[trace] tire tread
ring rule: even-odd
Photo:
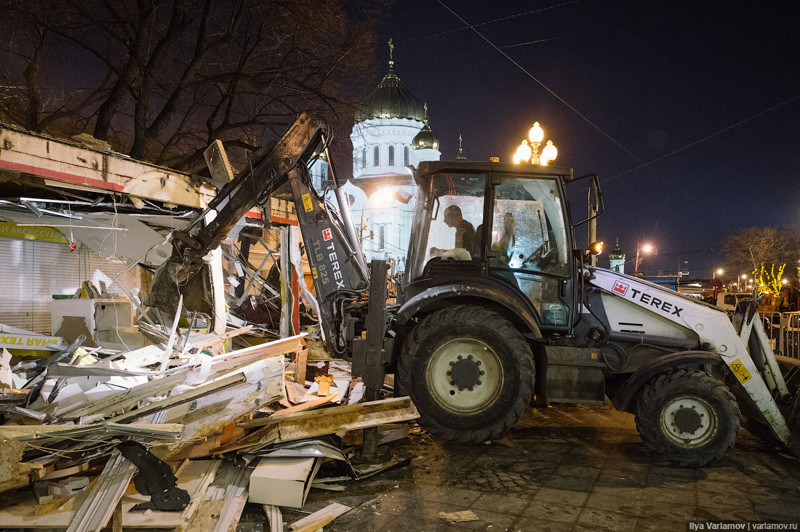
[[[471,430],[458,430],[445,426],[429,416],[423,415],[419,420],[420,425],[435,434],[447,440],[463,443],[478,443],[490,440],[497,440],[509,431],[521,416],[531,399],[533,392],[534,369],[533,358],[530,347],[518,329],[509,321],[494,311],[473,305],[453,305],[434,312],[425,317],[411,332],[404,344],[398,365],[398,378],[401,392],[407,395],[411,388],[415,359],[413,355],[418,351],[423,340],[444,327],[442,322],[446,323],[456,320],[462,323],[481,324],[491,323],[494,330],[505,338],[517,356],[520,372],[520,389],[511,407],[503,416],[490,426]]]
[[[742,416],[734,396],[724,383],[701,370],[686,368],[680,368],[659,375],[645,384],[637,399],[635,421],[636,427],[643,441],[654,451],[672,461],[684,466],[700,467],[710,462],[720,459],[733,445],[741,425]],[[658,418],[653,421],[651,409],[658,413],[657,403],[663,400],[662,395],[675,386],[686,385],[687,381],[697,388],[705,388],[721,395],[732,407],[731,428],[724,434],[722,439],[693,453],[686,453],[674,447],[662,437]],[[726,420],[720,420],[721,425]]]

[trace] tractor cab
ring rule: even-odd
[[[418,192],[409,248],[404,296],[406,302],[434,287],[448,286],[444,297],[483,298],[503,306],[529,323],[531,329],[569,332],[575,307],[573,240],[564,184],[572,178],[571,168],[456,161],[452,162],[423,162],[415,175]]]

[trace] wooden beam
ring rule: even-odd
[[[351,507],[338,503],[332,503],[326,507],[303,518],[291,524],[289,529],[293,532],[313,532],[324,527],[338,517],[351,510]]]
[[[262,506],[267,517],[269,522],[270,528],[270,532],[283,532],[283,527],[282,514],[279,506],[263,504]]]
[[[408,396],[378,401],[341,406],[289,414],[277,417],[271,416],[265,418],[266,426],[235,442],[215,451],[221,453],[239,449],[253,450],[274,443],[301,439],[335,433],[342,430],[352,430],[385,424],[418,419],[420,415]]]

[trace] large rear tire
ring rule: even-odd
[[[741,422],[741,414],[734,396],[722,382],[699,370],[689,369],[678,369],[655,377],[644,386],[636,402],[635,419],[637,429],[644,442],[653,450],[671,461],[684,466],[700,467],[723,456],[734,444]]]
[[[515,424],[530,401],[533,393],[534,371],[533,357],[529,344],[512,323],[495,312],[473,305],[459,305],[437,311],[424,318],[412,331],[404,343],[398,367],[398,375],[401,392],[410,396],[420,413],[420,425],[445,439],[466,443],[473,443],[499,439]]]

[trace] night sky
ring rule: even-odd
[[[645,260],[640,269],[648,273],[688,268],[692,278],[707,278],[724,259],[718,249],[725,235],[747,227],[800,225],[800,187],[798,183],[800,116],[800,7],[797,3],[683,2],[602,1],[590,0],[511,1],[401,0],[392,8],[378,34],[381,43],[394,39],[395,70],[406,87],[428,104],[432,130],[440,139],[443,160],[455,158],[461,133],[466,157],[483,161],[494,155],[507,162],[533,122],[538,120],[559,149],[558,165],[573,167],[577,176],[592,172],[600,175],[607,210],[598,223],[598,235],[611,250],[616,237],[631,260],[638,242],[653,242],[659,255]],[[585,213],[585,187],[571,197],[575,219]],[[375,52],[385,74],[389,46],[381,45]],[[579,242],[586,242],[585,225],[578,230]],[[488,41],[464,25],[472,24]]]

